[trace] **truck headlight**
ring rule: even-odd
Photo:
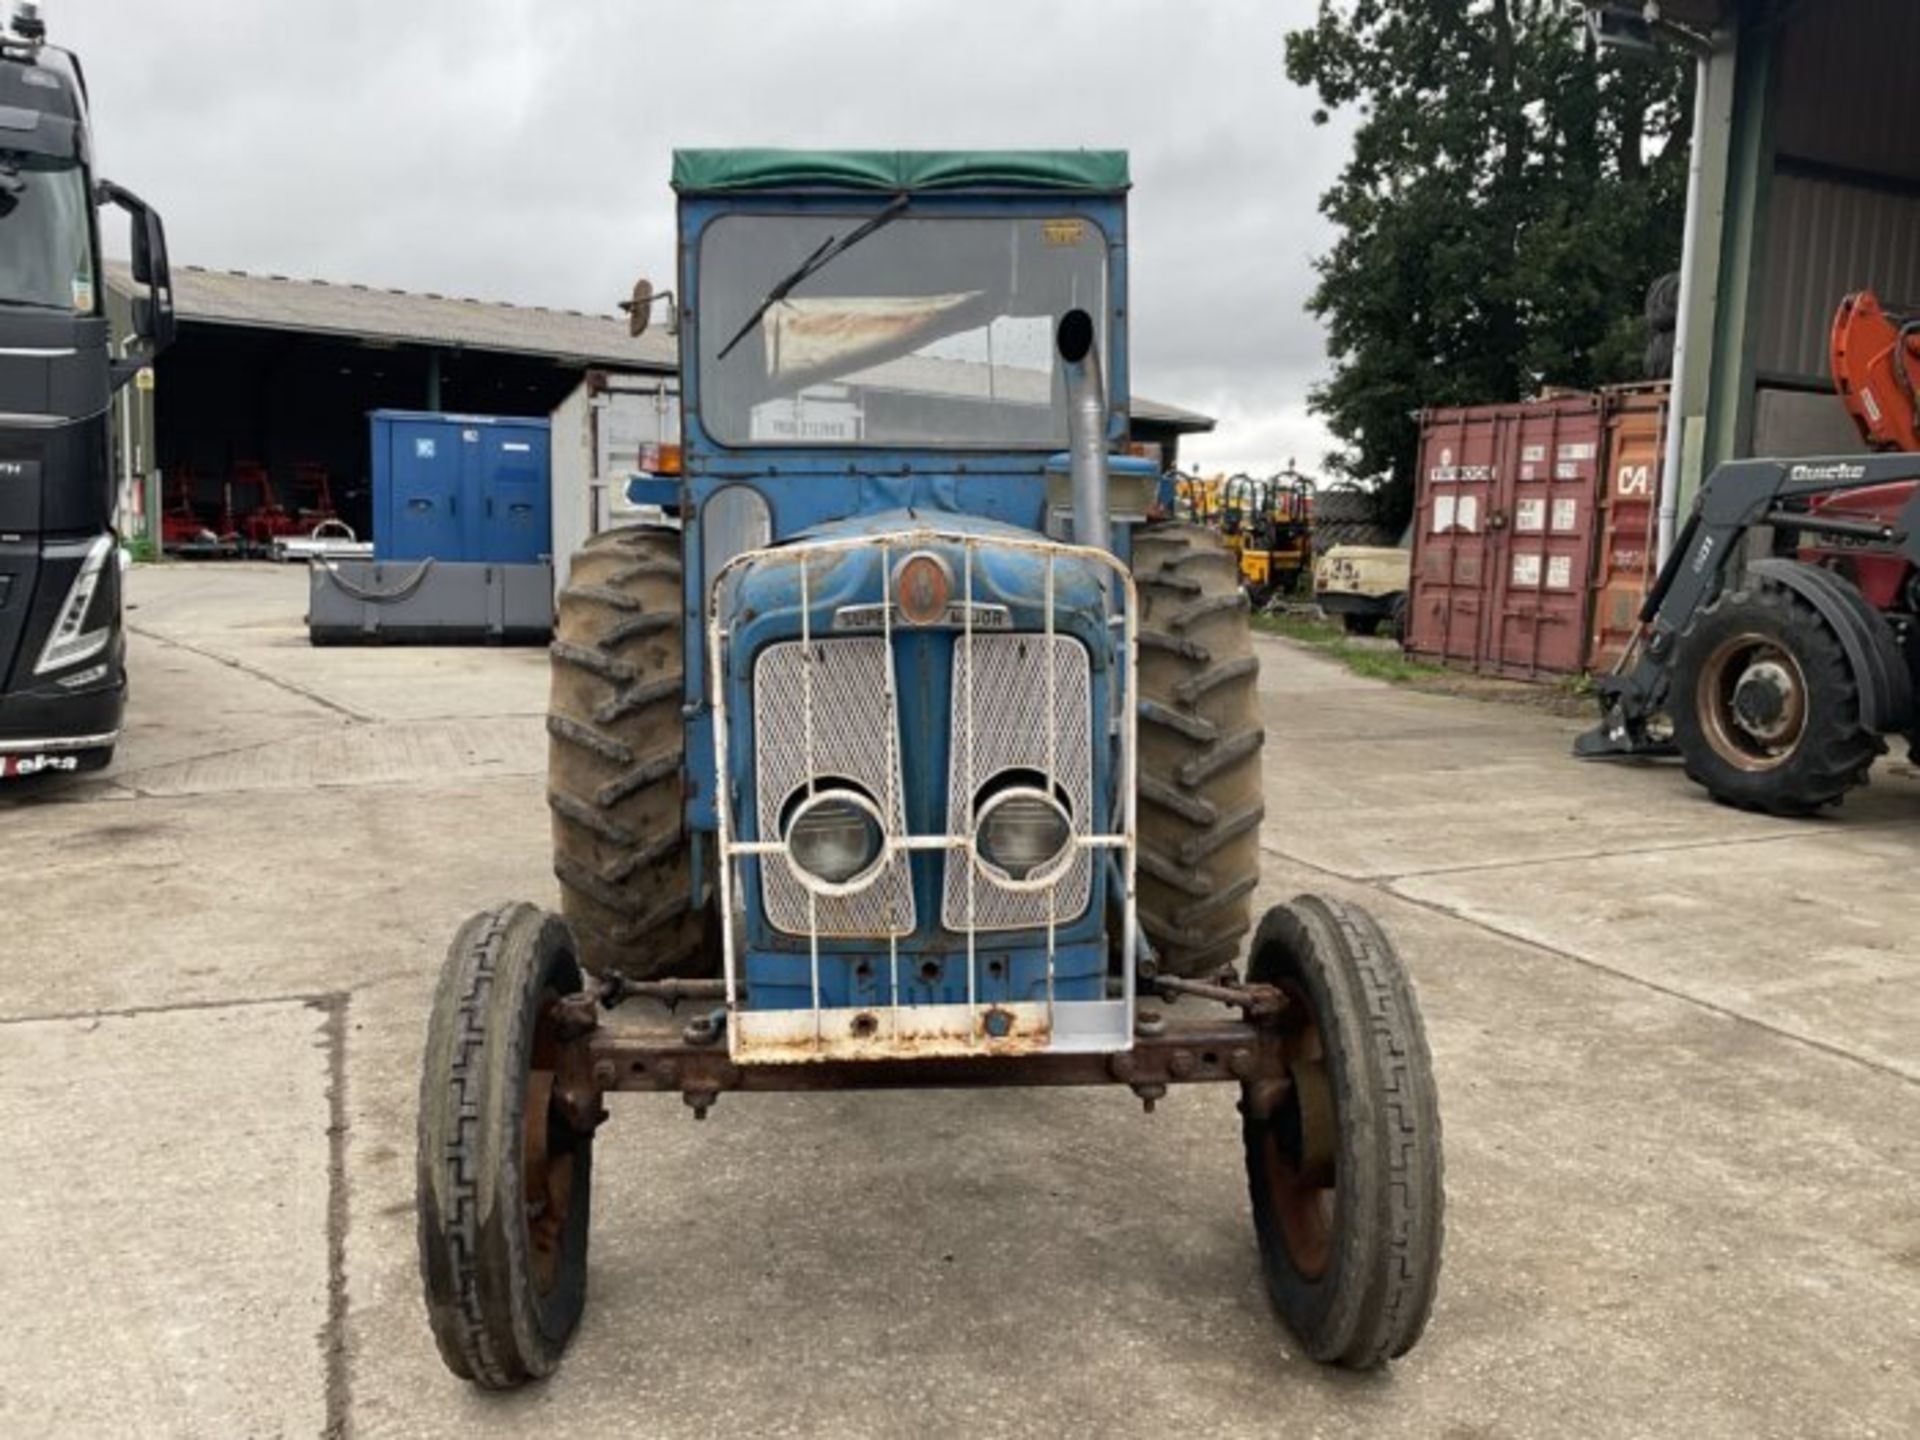
[[[975,824],[975,852],[986,867],[1011,881],[1035,887],[1053,882],[1071,855],[1072,821],[1063,805],[1039,789],[1018,785],[999,790],[984,801],[977,812]]]
[[[866,796],[849,788],[821,789],[792,805],[783,833],[789,859],[801,883],[817,893],[833,894],[861,888],[877,873],[884,846],[883,828],[878,810]]]
[[[90,631],[84,628],[107,560],[114,553],[115,543],[113,535],[103,533],[90,547],[64,600],[35,665],[36,675],[67,667],[92,658],[105,649],[111,638],[111,624],[104,624]]]

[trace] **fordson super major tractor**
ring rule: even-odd
[[[455,937],[436,991],[424,1062],[417,1162],[420,1256],[432,1328],[448,1367],[483,1387],[509,1387],[552,1370],[584,1309],[594,1141],[613,1091],[675,1093],[700,1117],[727,1091],[1120,1084],[1152,1103],[1190,1083],[1237,1086],[1259,1259],[1274,1306],[1314,1358],[1364,1368],[1407,1351],[1425,1326],[1437,1278],[1443,1207],[1439,1123],[1422,1020],[1402,962],[1375,921],[1352,904],[1305,896],[1252,920],[1263,812],[1255,658],[1234,560],[1207,530],[1142,522],[1158,480],[1145,463],[1114,456],[1127,442],[1126,157],[1118,153],[807,153],[749,150],[676,155],[684,465],[667,494],[681,528],[620,528],[596,535],[574,561],[552,648],[549,794],[562,913],[514,903],[473,916]],[[633,323],[674,297],[641,286]]]

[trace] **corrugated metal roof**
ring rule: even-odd
[[[354,339],[537,355],[622,370],[671,371],[677,367],[677,339],[660,329],[635,339],[627,334],[625,318],[340,283],[183,266],[173,271],[176,312],[182,321],[328,335]],[[1184,433],[1212,431],[1215,421],[1206,415],[1135,395],[1129,405],[1133,419]],[[133,287],[125,262],[108,262],[108,283],[124,293]]]
[[[185,321],[324,334],[368,340],[546,356],[623,369],[666,370],[677,365],[674,338],[660,331],[630,338],[624,318],[350,284],[184,266],[173,271],[176,312]],[[124,291],[132,284],[125,264],[109,261],[109,282]]]

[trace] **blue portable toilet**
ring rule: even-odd
[[[391,561],[432,559],[449,563],[534,564],[551,555],[549,425],[546,419],[382,410],[370,413],[375,559]]]

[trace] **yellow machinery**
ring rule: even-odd
[[[1219,531],[1238,558],[1244,587],[1256,608],[1263,607],[1277,596],[1292,591],[1312,562],[1313,484],[1290,466],[1286,471],[1264,478],[1241,473],[1225,477],[1177,476],[1175,488],[1176,508],[1181,517]]]

